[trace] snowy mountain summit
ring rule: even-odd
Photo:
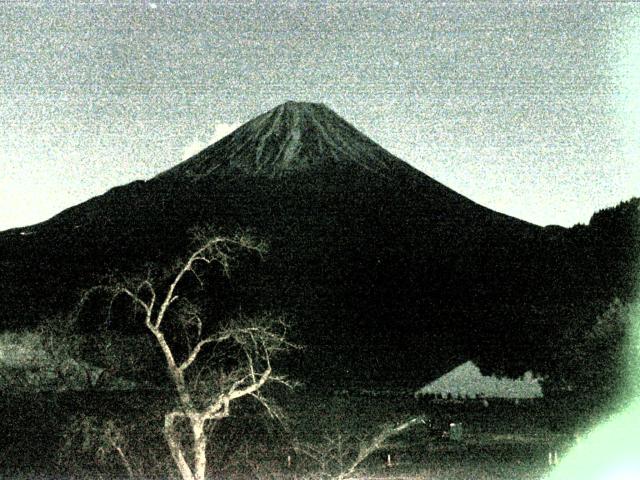
[[[275,177],[302,171],[307,171],[330,167],[346,167],[355,166],[382,174],[394,167],[403,168],[406,164],[371,140],[323,104],[288,101],[246,123],[230,134],[160,176],[200,177],[236,171],[246,174]]]

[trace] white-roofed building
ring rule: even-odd
[[[471,361],[467,361],[415,392],[415,397],[428,396],[435,396],[445,398],[490,398],[521,399],[542,398],[541,378],[536,378],[531,372],[526,372],[522,377],[515,379],[483,375],[478,367]]]

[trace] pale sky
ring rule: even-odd
[[[485,206],[541,225],[586,223],[593,212],[640,194],[640,5],[636,2],[486,2],[364,1],[208,2],[148,1],[0,1],[0,230],[38,222],[117,185],[159,173],[237,125],[287,100],[322,102],[393,153],[453,189]]]

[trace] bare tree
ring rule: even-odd
[[[109,461],[111,456],[115,454],[127,473],[129,480],[137,477],[137,470],[131,463],[126,452],[126,437],[123,433],[123,428],[112,420],[103,421],[95,416],[75,415],[69,423],[67,428],[63,434],[63,445],[58,460],[62,465],[66,464],[72,455],[76,462],[78,456],[94,456],[97,461],[104,462]],[[79,445],[79,449],[73,448]]]
[[[425,423],[425,418],[421,416],[410,419],[396,425],[388,425],[383,427],[380,433],[361,443],[355,459],[344,469],[336,476],[336,480],[345,480],[353,478],[356,471],[363,462],[374,453],[386,447],[389,439],[398,435],[410,428],[416,425]]]
[[[408,419],[396,425],[390,424],[382,426],[379,433],[370,437],[362,438],[359,442],[354,439],[338,434],[334,436],[325,436],[324,442],[312,444],[308,443],[297,443],[294,447],[296,452],[313,460],[320,467],[320,478],[328,478],[336,480],[354,480],[360,477],[356,474],[361,465],[374,453],[389,447],[388,440],[418,425],[426,424],[426,417],[419,416]],[[355,448],[356,443],[360,445]]]
[[[202,268],[218,265],[224,273],[228,274],[231,259],[238,250],[249,250],[261,254],[265,247],[242,234],[234,237],[214,236],[201,236],[197,247],[185,261],[179,263],[175,271],[163,282],[146,278],[110,289],[115,296],[124,294],[141,310],[146,328],[152,335],[161,352],[176,393],[177,406],[164,415],[164,436],[175,464],[183,480],[204,480],[207,466],[207,443],[206,428],[208,423],[229,417],[232,403],[243,397],[253,397],[263,404],[272,416],[278,414],[261,394],[260,390],[270,381],[289,385],[284,377],[273,374],[271,360],[273,355],[292,346],[286,339],[287,326],[281,317],[270,315],[250,319],[244,318],[219,327],[207,334],[207,325],[199,308],[177,294],[186,276],[193,276],[198,282],[203,283]],[[211,359],[212,354],[218,360],[217,369],[212,367],[211,362],[202,362],[207,358]],[[190,439],[183,438],[185,427]]]

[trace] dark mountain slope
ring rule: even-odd
[[[166,264],[187,251],[190,231],[194,226],[211,225],[225,232],[248,229],[271,244],[266,262],[242,261],[234,271],[229,285],[216,278],[211,283],[223,289],[222,302],[210,302],[214,312],[224,314],[240,307],[245,311],[272,309],[290,313],[299,342],[308,346],[306,353],[289,366],[303,376],[312,376],[320,369],[323,379],[372,380],[416,383],[463,358],[474,357],[489,369],[514,372],[535,367],[543,368],[554,345],[548,332],[570,324],[573,308],[585,299],[581,288],[591,282],[580,274],[598,259],[582,257],[578,268],[573,256],[589,250],[590,234],[574,235],[572,230],[547,230],[495,212],[475,204],[389,154],[324,106],[288,102],[254,119],[204,151],[151,180],[122,186],[70,209],[42,224],[0,234],[0,261],[6,271],[0,301],[8,315],[6,323],[36,321],[43,315],[72,306],[82,289],[94,284],[107,272],[140,270],[148,262]]]

